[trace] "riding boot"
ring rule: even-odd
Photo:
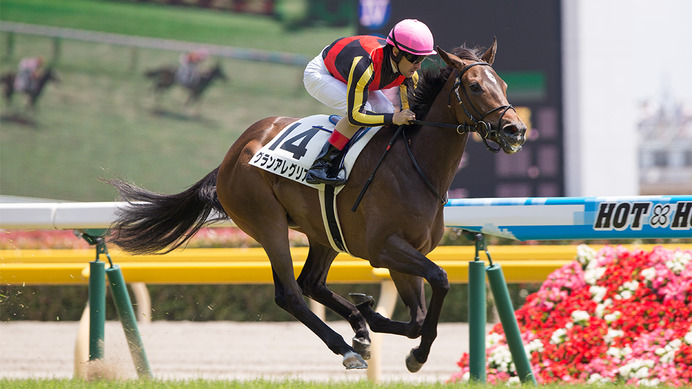
[[[342,154],[342,150],[340,150],[326,141],[325,145],[311,167],[307,172],[306,181],[311,184],[325,184],[333,186],[338,186],[342,185],[346,182],[344,169],[340,169],[340,165]]]

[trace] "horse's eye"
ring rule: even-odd
[[[475,93],[479,93],[482,92],[482,88],[479,83],[475,82],[474,82],[469,85],[470,90]]]

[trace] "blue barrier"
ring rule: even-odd
[[[692,238],[692,195],[676,196],[587,197],[539,198],[505,198],[451,199],[445,206],[445,225],[449,227],[457,227],[484,234],[519,240],[602,239]]]

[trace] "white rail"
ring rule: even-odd
[[[460,199],[451,199],[445,207],[445,226],[456,227],[486,234],[521,240],[594,239],[692,238],[692,196],[633,196],[629,197],[517,198]],[[0,203],[0,228],[9,229],[107,229],[114,220],[118,207],[128,206],[123,202],[62,202],[58,203]],[[217,226],[235,226],[230,220]]]

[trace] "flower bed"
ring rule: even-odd
[[[658,247],[650,252],[608,246],[596,252],[584,244],[578,247],[576,260],[551,274],[539,291],[527,297],[526,304],[515,312],[526,350],[538,383],[602,383],[611,382],[638,385],[662,385],[680,386],[692,384],[692,251],[673,251]],[[486,338],[487,382],[492,383],[518,381],[501,325],[497,324]],[[450,382],[469,380],[469,356],[464,354],[458,364],[462,370],[452,375]]]

